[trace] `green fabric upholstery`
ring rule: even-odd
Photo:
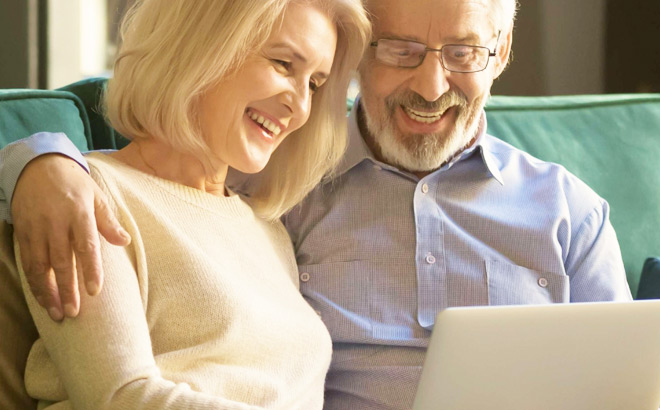
[[[58,132],[65,132],[80,150],[87,150],[92,144],[91,132],[85,108],[82,102],[75,94],[64,92],[37,90],[0,90],[0,147],[19,139],[24,138],[41,131]]]
[[[634,294],[637,289],[643,264],[646,258],[660,253],[660,173],[657,165],[660,159],[660,95],[655,94],[636,95],[559,96],[555,97],[493,97],[487,106],[488,132],[541,159],[561,164],[583,180],[610,203],[611,211],[611,220],[619,239],[629,283]]]
[[[611,220],[617,232],[631,289],[636,293],[644,261],[647,257],[660,254],[660,173],[656,168],[660,154],[660,94],[632,95],[565,96],[551,97],[515,97],[493,96],[487,105],[488,132],[544,160],[560,163],[587,183],[611,204]],[[106,79],[89,79],[65,87],[58,91],[0,90],[0,143],[4,144],[39,131],[61,131],[67,133],[81,149],[88,147],[96,149],[122,148],[128,141],[107,125],[99,109],[99,99]],[[647,291],[658,293],[660,289]]]
[[[83,103],[89,120],[93,143],[89,146],[97,149],[121,149],[130,142],[108,125],[103,114],[100,98],[104,89],[106,82],[106,78],[92,78],[71,84],[61,88],[58,90],[70,92],[78,96]]]

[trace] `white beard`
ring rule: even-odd
[[[482,97],[470,103],[455,92],[450,91],[432,103],[425,103],[434,106],[433,111],[441,111],[445,108],[453,107],[457,112],[457,117],[454,125],[449,132],[426,134],[413,134],[403,135],[396,130],[394,119],[395,110],[401,105],[401,99],[407,101],[402,105],[416,108],[411,103],[415,98],[392,97],[392,101],[385,101],[386,109],[376,114],[371,113],[368,104],[362,104],[367,127],[385,162],[403,169],[414,172],[429,172],[437,169],[465,148],[476,135],[480,122],[481,112],[487,96]]]

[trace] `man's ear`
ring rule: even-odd
[[[506,68],[508,64],[511,53],[512,42],[513,22],[507,30],[502,32],[501,37],[498,44],[497,54],[494,58],[496,61],[496,65],[493,79],[498,78]]]

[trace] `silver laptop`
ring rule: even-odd
[[[451,308],[438,314],[431,338],[413,410],[657,410],[660,406],[660,301],[636,301],[624,303],[594,303],[521,306]]]

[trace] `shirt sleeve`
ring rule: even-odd
[[[54,365],[72,407],[76,409],[198,409],[202,410],[211,409],[244,410],[258,408],[201,392],[193,391],[187,383],[168,380],[162,376],[153,354],[149,327],[146,316],[147,278],[139,275],[145,275],[146,267],[139,267],[139,256],[143,251],[136,225],[126,215],[124,224],[134,241],[127,247],[116,247],[102,240],[101,249],[105,282],[103,290],[99,295],[92,297],[81,291],[80,314],[76,319],[66,319],[60,323],[53,322],[39,305],[29,290],[22,267],[19,268],[24,293],[47,355]],[[26,374],[26,383],[30,382],[30,374]],[[110,196],[111,207],[116,208]],[[19,250],[15,260],[20,261]]]
[[[633,300],[627,280],[619,243],[614,229],[609,220],[609,204],[602,199],[600,206],[596,207],[575,230],[572,236],[570,248],[566,262],[566,270],[571,282],[571,302],[610,301],[624,301]]]
[[[9,144],[0,151],[0,218],[10,223],[12,222],[10,206],[17,180],[25,167],[30,161],[41,155],[52,153],[58,153],[69,157],[77,162],[88,172],[90,171],[82,154],[64,133],[55,133],[41,132],[33,135],[27,138]]]

